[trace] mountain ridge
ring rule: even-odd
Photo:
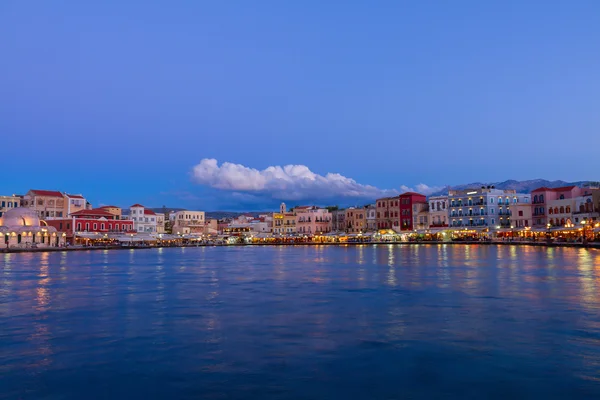
[[[520,181],[518,180],[511,179],[501,182],[475,182],[467,184],[463,184],[450,186],[431,194],[431,196],[442,195],[448,194],[448,190],[463,190],[471,188],[480,188],[483,186],[493,186],[497,189],[506,190],[515,190],[519,193],[530,193],[531,191],[541,187],[555,188],[574,185],[575,186],[583,186],[590,183],[590,181],[582,181],[570,182],[559,180],[550,181],[545,179],[536,179]]]

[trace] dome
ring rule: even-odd
[[[0,219],[0,226],[12,228],[23,227],[23,226],[40,227],[40,220],[36,212],[27,208],[20,207],[18,208],[14,208],[4,213],[4,214]]]

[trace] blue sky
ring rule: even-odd
[[[421,183],[431,186],[512,179],[598,180],[600,137],[600,74],[600,3],[596,1],[383,1],[379,2],[183,1],[28,2],[9,0],[0,2],[0,140],[3,165],[0,188],[1,193],[22,193],[33,187],[83,193],[95,204],[114,203],[125,206],[135,202],[206,209],[266,208],[280,200],[283,180],[270,180],[259,189],[241,190],[221,175],[194,179],[194,167],[207,158],[262,171],[271,166],[304,165],[320,177],[332,172],[378,189],[401,190],[402,185],[414,188]],[[318,198],[322,187],[293,182],[293,191]],[[316,201],[358,203],[363,199],[345,196],[340,188],[339,199],[327,198]]]

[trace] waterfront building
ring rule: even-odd
[[[309,235],[327,233],[332,231],[332,218],[331,214],[328,210],[314,206],[301,206],[294,208],[296,227],[297,232],[304,235]]]
[[[45,221],[39,219],[38,211],[29,208],[18,207],[6,211],[0,218],[0,236],[3,247],[8,248],[38,248],[59,247],[65,245],[65,234],[58,231],[55,227],[47,225]]]
[[[535,202],[536,196],[538,201],[534,207],[534,217],[537,208],[538,213],[542,210],[545,214],[546,225],[552,227],[557,226],[562,226],[573,223],[573,215],[576,205],[576,198],[584,194],[583,189],[576,186],[567,186],[551,189],[547,189],[542,192],[538,190],[532,192],[533,197]],[[545,206],[539,204],[542,195],[545,194]]]
[[[155,231],[159,234],[163,234],[166,233],[165,214],[163,213],[155,213],[156,215],[156,220],[157,224],[156,227],[157,231]]]
[[[206,220],[205,233],[205,234],[209,234],[213,235],[218,234],[219,230],[218,229],[218,220],[213,218]]]
[[[449,222],[448,213],[448,197],[446,194],[441,196],[432,196],[428,198],[429,206],[428,210],[429,218],[429,228],[444,228],[448,227],[448,220]]]
[[[133,204],[130,208],[129,218],[133,221],[134,225],[134,230],[139,233],[157,233],[157,220],[155,212],[147,208],[140,204]]]
[[[332,216],[332,230],[334,231],[341,232],[345,232],[346,230],[346,210],[342,209],[338,209],[331,212]]]
[[[413,225],[414,229],[419,230],[425,230],[430,228],[429,209],[429,203],[421,204],[417,204],[416,211],[417,212],[414,218],[415,221]]]
[[[573,214],[573,222],[576,224],[580,224],[583,222],[594,222],[600,220],[600,189],[594,188],[584,188],[584,194],[575,198],[575,206]]]
[[[345,210],[345,219],[346,227],[345,231],[349,233],[361,233],[366,231],[366,213],[364,208],[358,208],[351,207]]]
[[[497,202],[504,199],[504,204],[499,204],[499,225],[504,228],[516,228],[531,227],[532,225],[531,195],[529,194],[515,193],[511,195],[498,196]]]
[[[421,212],[426,210],[428,205],[425,195],[413,192],[405,192],[399,196],[400,204],[400,227],[401,231],[410,231],[416,229],[418,222],[418,214]],[[423,221],[426,226],[428,221]]]
[[[23,207],[25,207],[35,211],[40,219],[61,218],[69,216],[65,212],[66,207],[64,195],[59,191],[41,190],[35,190],[31,189],[23,196]]]
[[[205,229],[205,211],[191,211],[185,210],[183,211],[178,211],[174,213],[173,226],[173,233],[178,233],[185,234],[194,233],[199,234],[204,233]]]
[[[377,220],[376,216],[377,212],[376,207],[375,205],[369,205],[365,207],[366,221],[366,227],[367,231],[371,231],[372,232],[377,230]]]
[[[6,212],[11,209],[20,207],[21,198],[15,195],[11,195],[13,196],[0,196],[0,218]]]
[[[106,205],[108,206],[102,206],[97,209],[102,210],[112,214],[117,217],[115,218],[117,219],[122,219],[122,209],[119,207],[111,205]]]
[[[450,190],[448,195],[450,227],[455,228],[468,227],[472,228],[485,229],[485,228],[494,229],[505,226],[508,220],[508,228],[510,225],[510,211],[509,209],[511,196],[517,193],[513,190],[502,190],[489,186],[476,189],[454,190]]]
[[[399,232],[400,228],[400,204],[399,195],[394,197],[381,198],[376,200],[376,217],[377,229],[393,229]]]
[[[285,203],[281,203],[279,212],[273,213],[272,217],[271,226],[271,233],[278,235],[287,235],[292,234],[296,232],[295,225],[295,215],[291,212],[287,212],[287,208]]]
[[[116,215],[100,208],[90,210],[84,209],[73,213],[67,218],[49,220],[45,221],[47,225],[56,228],[57,231],[66,233],[66,238],[69,243],[76,243],[78,238],[97,239],[102,235],[114,233],[120,234],[137,232],[134,228],[134,221],[121,219]]]
[[[38,214],[39,218],[44,220],[53,219],[67,218],[73,213],[87,209],[91,209],[91,206],[81,194],[69,194],[58,191],[42,190],[31,189],[23,196],[22,205],[33,210]]]
[[[67,217],[79,211],[87,209],[88,203],[84,197],[80,194],[71,194],[63,193],[64,203],[64,208],[63,215]]]
[[[285,234],[290,235],[297,233],[296,222],[296,218],[293,212],[287,212],[283,214],[284,216],[284,224]]]

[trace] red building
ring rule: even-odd
[[[60,232],[66,232],[68,243],[74,243],[75,236],[79,233],[96,233],[100,234],[117,233],[133,233],[135,232],[132,220],[127,220],[119,219],[117,215],[108,212],[101,209],[93,209],[91,210],[82,210],[71,214],[71,218],[50,220],[46,221],[49,226],[54,226]]]
[[[399,195],[400,203],[400,227],[402,231],[411,231],[416,228],[417,223],[416,219],[419,212],[427,208],[428,204],[425,195],[413,192],[407,192]]]

